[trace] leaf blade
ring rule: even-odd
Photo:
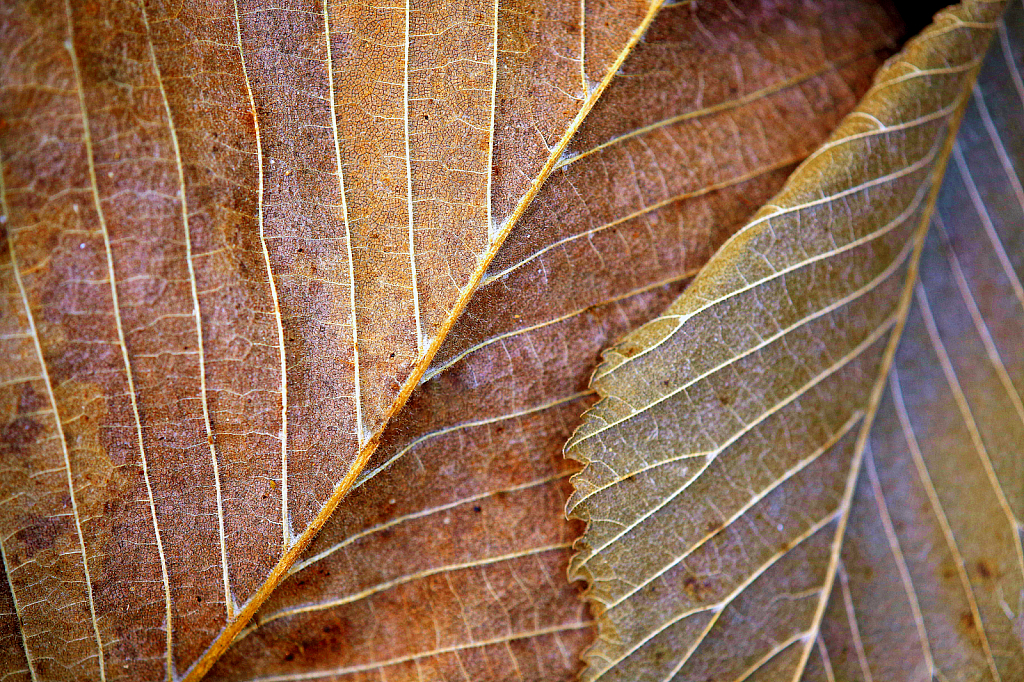
[[[973,4],[939,16],[936,25],[883,68],[862,104],[747,227],[730,240],[667,313],[608,352],[592,383],[603,397],[567,445],[567,455],[585,463],[567,512],[589,522],[569,575],[586,578],[602,631],[582,679],[658,679],[761,674],[770,662],[757,642],[726,654],[721,641],[753,641],[754,633],[738,613],[750,613],[785,646],[772,654],[787,657],[789,669],[802,671],[831,583],[839,541],[823,542],[821,534],[841,538],[863,441],[880,391],[878,379],[894,349],[916,267],[916,256],[907,259],[907,244],[920,243],[949,142],[947,129],[963,101],[999,9]],[[803,593],[818,585],[813,609],[793,605],[793,622],[770,618],[772,586],[796,579],[804,579]],[[831,475],[803,468],[780,489],[770,484],[826,445],[832,450],[809,466],[832,467]],[[817,546],[817,553],[786,563],[795,542],[798,549]],[[857,296],[880,272],[890,272],[887,284]],[[843,429],[863,418],[856,439]],[[905,101],[885,92],[912,89]],[[809,508],[786,502],[787,490]],[[793,657],[799,639],[804,653]]]
[[[388,433],[358,486],[257,620],[211,673],[218,679],[346,675],[343,679],[366,677],[515,678],[517,668],[526,679],[570,679],[592,625],[561,576],[570,551],[555,549],[527,565],[518,559],[465,568],[467,564],[567,542],[575,531],[560,520],[568,470],[559,450],[588,396],[580,395],[599,347],[671,299],[717,244],[780,186],[788,169],[813,148],[854,104],[898,29],[887,15],[870,4],[804,6],[800,13],[753,1],[740,6],[750,21],[736,26],[733,3],[667,6],[636,53],[602,99],[616,124],[623,112],[642,111],[649,121],[629,120],[629,126],[671,119],[682,110],[706,113],[630,138],[600,120],[596,111],[572,149],[586,150],[610,140],[622,141],[562,166],[492,264],[492,280],[478,292],[437,357],[433,379],[420,387]],[[786,84],[784,91],[728,109],[703,111],[762,89],[752,81],[733,91],[735,70],[720,56],[743,50],[744,68],[770,63],[774,68],[759,73],[769,84]],[[850,19],[835,70],[821,68],[836,56],[823,48],[801,56],[797,65],[769,58],[791,46],[814,45],[840,17]],[[643,192],[609,191],[610,205],[595,200],[600,173],[633,168]],[[496,638],[576,623],[572,636],[512,639],[509,650]],[[651,107],[637,107],[640,81],[654,94],[670,82],[687,83],[674,100],[651,94]],[[696,98],[697,84],[681,77],[692,62],[679,54],[699,56],[707,87],[705,100]],[[444,649],[479,642],[492,644],[460,649],[460,657],[436,653],[435,627]],[[784,19],[791,21],[786,32],[767,34]],[[759,138],[758,118],[773,132]],[[356,633],[372,632],[380,637],[368,643]],[[670,176],[678,168],[693,169],[692,175]],[[498,274],[526,259],[530,261],[504,276]],[[616,222],[590,238],[588,231]],[[616,175],[604,181],[623,186]],[[709,154],[709,139],[720,142]]]

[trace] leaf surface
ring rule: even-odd
[[[572,540],[582,530],[561,515],[574,465],[561,457],[561,447],[582,410],[593,402],[586,383],[600,348],[669,303],[720,243],[781,186],[786,176],[852,108],[899,32],[892,17],[873,3],[820,2],[789,5],[749,1],[670,5],[664,8],[576,136],[563,160],[504,245],[406,408],[397,416],[353,490],[247,630],[210,672],[216,680],[414,680],[570,680],[577,671],[579,654],[595,634],[582,604],[564,577]]]
[[[0,89],[0,192],[3,226],[0,394],[2,436],[0,536],[32,673],[37,680],[194,679],[200,676],[281,577],[360,471],[388,418],[404,402],[498,247],[647,23],[653,9],[643,0],[595,0],[564,2],[373,3],[295,0],[284,3],[30,0],[0,8],[3,55]]]
[[[868,441],[834,586],[805,679],[1010,680],[1024,677],[1024,562],[1020,537],[1024,506],[1024,407],[1020,398],[1024,393],[1024,295],[1020,284],[1024,269],[1024,196],[1019,179],[1024,166],[1024,136],[1018,123],[1024,114],[1020,74],[1024,65],[1024,6],[1015,1],[1009,8],[981,72],[954,146],[925,245],[913,301]]]
[[[924,238],[957,123],[1002,8],[1000,3],[967,2],[938,14],[934,24],[880,71],[869,93],[831,138],[794,173],[780,193],[725,245],[666,314],[640,328],[608,352],[592,383],[602,397],[567,445],[567,455],[584,463],[566,509],[589,524],[570,565],[570,575],[588,580],[588,596],[598,616],[599,639],[587,653],[583,680],[629,680],[932,679],[926,667],[919,679],[893,640],[900,622],[889,618],[894,592],[874,582],[867,547],[877,551],[878,527],[864,528],[878,432],[870,430],[880,401],[879,430],[886,421],[883,389],[902,326],[916,330],[914,314],[907,316],[922,251],[929,257],[935,246]],[[874,668],[856,669],[865,640],[854,631],[845,639],[836,611],[849,604],[851,566],[859,569],[858,599],[871,594]],[[1020,645],[1001,623],[1002,680],[1020,677]],[[821,639],[833,658],[854,667],[827,667],[815,645]],[[1017,578],[1007,577],[1006,603],[1015,614]],[[1013,548],[1004,525],[988,547]],[[938,679],[975,679],[954,666]],[[932,606],[948,596],[932,592]]]

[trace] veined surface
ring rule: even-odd
[[[38,680],[157,680],[199,676],[275,584],[360,471],[389,417],[404,401],[501,243],[653,13],[641,0],[589,0],[584,17],[579,2],[434,3],[411,0],[395,5],[314,0],[279,3],[31,0],[0,8],[3,56],[0,84],[0,197],[3,206],[2,429],[0,544],[28,663],[11,665]]]
[[[481,286],[439,351],[423,383],[388,429],[354,488],[281,586],[210,674],[216,680],[570,680],[579,669],[579,654],[596,634],[575,587],[564,581],[571,543],[582,528],[564,521],[562,510],[574,464],[561,457],[562,445],[585,407],[594,401],[586,386],[601,347],[666,306],[719,245],[781,186],[789,172],[824,139],[869,86],[871,75],[900,36],[892,17],[874,3],[818,2],[789,7],[770,2],[748,1],[666,5],[570,144],[565,157],[493,260]]]
[[[588,655],[583,680],[932,680],[1018,679],[1024,670],[1019,522],[1021,458],[1006,444],[1019,441],[1021,424],[1013,398],[1021,379],[1012,350],[1022,315],[1013,297],[985,313],[948,289],[956,278],[942,269],[943,242],[966,254],[1016,253],[1001,243],[1021,237],[1010,228],[1020,211],[1012,205],[998,229],[958,227],[958,240],[927,229],[946,161],[953,154],[935,221],[972,204],[952,195],[968,156],[961,148],[983,118],[965,105],[987,45],[1010,34],[999,20],[1003,3],[966,2],[939,14],[934,24],[882,69],[867,96],[829,141],[796,171],[781,191],[726,245],[670,309],[608,352],[592,383],[602,397],[567,445],[567,454],[584,462],[567,510],[589,523],[569,571],[587,580],[601,635]],[[1015,91],[990,84],[1019,72],[998,50],[990,58],[979,90]],[[975,151],[976,168],[1009,189],[1017,160],[986,167]],[[951,310],[943,321],[928,325],[929,289]],[[1014,255],[990,284],[1006,288],[1020,270]],[[978,421],[970,404],[988,393],[997,409]],[[952,137],[965,106],[969,121],[956,147]],[[985,319],[1001,331],[983,344]],[[973,362],[979,371],[968,379],[955,379]],[[929,441],[927,454],[912,443],[914,434]],[[1003,110],[1011,117],[1020,109],[1017,101]],[[1019,2],[1009,20],[1019,23]]]

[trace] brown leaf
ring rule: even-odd
[[[891,17],[871,2],[784,5],[750,0],[666,6],[569,146],[567,155],[494,260],[482,285],[439,352],[425,382],[394,421],[356,486],[246,632],[211,672],[212,679],[304,679],[569,680],[593,632],[578,596],[563,578],[573,540],[581,530],[561,517],[573,464],[561,458],[561,447],[584,407],[593,402],[585,387],[600,348],[668,303],[725,238],[780,187],[789,171],[822,140],[855,103],[897,32]]]
[[[782,191],[721,249],[686,292],[663,314],[608,352],[592,383],[602,397],[569,442],[566,453],[585,462],[568,509],[589,523],[569,572],[591,582],[588,594],[599,616],[600,637],[588,655],[584,680],[873,680],[991,679],[965,655],[970,633],[953,636],[948,627],[967,586],[938,586],[936,568],[973,567],[981,578],[1007,571],[987,592],[985,620],[995,642],[989,654],[994,679],[1018,679],[1024,669],[1019,613],[1022,590],[1019,525],[1011,503],[995,504],[1005,488],[1020,498],[1020,460],[1004,449],[998,473],[979,452],[975,430],[953,386],[951,364],[916,348],[936,339],[911,304],[920,262],[919,307],[935,277],[936,232],[924,239],[948,154],[962,157],[952,140],[986,48],[996,30],[1003,4],[968,1],[938,15],[935,23],[880,71],[869,93],[831,138],[794,173]],[[906,370],[913,378],[914,417],[932,445],[926,457],[939,474],[963,477],[965,486],[946,478],[941,505],[920,491],[928,474],[913,471],[914,457],[893,448],[894,400],[882,397],[894,354],[896,378]],[[975,400],[989,391],[1004,394],[985,416],[993,441],[1012,442],[1020,417],[991,371],[972,377]],[[986,547],[988,564],[944,559],[943,504],[969,547]],[[955,342],[964,367],[986,365],[983,345],[965,336]],[[909,570],[917,570],[924,601],[916,599]],[[948,182],[941,213],[966,204],[948,196]],[[899,467],[883,472],[881,456],[903,459]],[[945,333],[969,328],[961,312]],[[911,555],[895,549],[902,534]],[[942,300],[963,308],[947,289]],[[970,612],[964,626],[982,628]],[[895,352],[905,324],[909,335]],[[903,517],[897,526],[886,507]]]
[[[361,470],[389,416],[404,402],[492,257],[652,14],[643,0],[589,0],[584,21],[579,2],[433,3],[290,2],[286,3],[32,0],[2,6],[4,58],[0,100],[0,195],[3,205],[3,364],[0,373],[3,439],[0,534],[34,676],[40,679],[194,679],[201,675],[273,587]]]

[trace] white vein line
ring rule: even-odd
[[[955,161],[971,200],[972,205],[979,217],[985,232],[992,244],[993,249],[1022,309],[1024,309],[1024,287],[1013,268],[1008,255],[995,228],[987,208],[979,192],[964,158],[959,144],[954,144],[952,152]]]
[[[165,649],[166,680],[173,679],[172,637],[173,627],[170,589],[166,558],[157,518],[152,486],[150,479],[132,371],[121,320],[111,243],[98,188],[91,134],[91,130],[77,55],[74,44],[73,21],[70,0],[64,0],[69,30],[69,47],[78,93],[83,125],[83,136],[94,204],[104,240],[115,325],[122,357],[134,421],[142,471],[146,486],[149,507],[161,569],[165,606]]]
[[[488,158],[486,170],[487,178],[487,191],[486,224],[488,240],[490,244],[492,233],[495,229],[493,211],[494,147],[497,98],[497,87],[499,64],[499,30],[500,0],[494,0],[494,28],[492,36],[493,45],[492,50],[491,100],[488,143]]]
[[[740,673],[738,677],[734,678],[733,682],[744,682],[747,680],[763,666],[797,642],[808,636],[809,632],[797,632],[787,639],[775,646],[767,652],[759,659],[745,670]]]
[[[1013,384],[986,322],[977,304],[966,278],[941,216],[936,212],[935,217],[936,224],[947,245],[947,256],[955,279],[962,298],[971,315],[975,328],[981,338],[987,354],[1020,420],[1024,425],[1024,402],[1016,388]]]
[[[529,184],[528,190],[517,200],[513,209],[495,230],[495,235],[490,241],[497,242],[503,241],[513,227],[515,222],[523,215],[528,205],[535,198],[540,187],[549,178],[554,166],[562,155],[566,147],[580,127],[583,121],[590,113],[594,104],[617,73],[628,56],[639,42],[660,10],[665,0],[650,0],[645,15],[631,33],[625,45],[608,68],[597,85],[590,90],[566,130],[553,147],[549,147],[550,152],[540,172]]]
[[[184,231],[184,241],[197,338],[201,405],[214,477],[223,586],[227,621],[234,617],[235,605],[230,585],[221,484],[218,461],[208,405],[203,327],[192,250],[186,186],[176,126],[167,95],[152,38],[150,25],[144,0],[139,3],[145,27],[149,52],[168,122],[169,131],[175,158],[180,191],[179,203]]]
[[[44,358],[34,323],[34,317],[24,287],[17,261],[12,235],[13,225],[8,225],[5,231],[13,274],[25,307],[30,333],[34,341],[36,351],[42,370],[42,378],[45,382],[56,426],[62,446],[64,462],[74,518],[79,539],[92,622],[98,650],[100,680],[105,679],[103,650],[96,618],[90,574],[87,561],[84,540],[71,473],[71,467],[62,425],[58,413]],[[0,540],[0,553],[18,621],[18,630],[24,649],[31,679],[38,680],[24,628],[24,621],[11,575],[11,569],[7,559],[2,540]],[[0,211],[9,222],[11,214],[6,199],[6,191],[3,178],[3,159],[0,155]]]
[[[783,557],[837,518],[841,512],[841,508],[824,517],[810,527],[803,533],[795,538],[786,551],[776,553],[760,566],[755,568],[747,578],[738,584],[733,590],[718,601],[709,605],[690,609],[676,615],[652,631],[618,658],[606,662],[606,666],[591,682],[595,681],[617,666],[669,627],[688,617],[711,610],[715,614],[666,679],[670,681],[685,664],[704,640],[720,616],[733,600]]]
[[[906,209],[892,221],[874,232],[869,233],[836,249],[826,251],[777,271],[766,277],[746,284],[702,305],[679,317],[678,327],[689,319],[716,305],[810,265],[855,248],[885,234],[899,226],[914,213],[932,185],[925,180],[920,186],[917,193]],[[865,189],[910,175],[928,166],[938,153],[940,146],[937,141],[927,155],[913,164],[894,173],[874,179],[857,187],[844,190],[828,197],[785,208],[752,221],[731,237],[716,252],[723,253],[731,243],[755,226],[764,223],[770,223],[771,219],[837,200]],[[595,380],[601,378],[657,349],[671,334],[665,339],[601,374],[595,373]],[[657,318],[653,323],[663,318]]]
[[[267,677],[253,678],[248,682],[300,682],[328,677],[334,677],[377,670],[384,667],[460,651],[499,644],[509,641],[521,640],[591,627],[592,622],[583,622],[559,625],[485,640],[450,646],[393,659],[336,669]]]
[[[11,576],[11,568],[6,555],[2,540],[0,540],[0,561],[2,561],[8,584],[10,589],[18,623],[18,628],[21,641],[25,654],[31,680],[34,682],[39,679],[30,653],[27,639],[24,627],[24,620],[21,609]],[[102,662],[103,658],[101,649],[100,659],[101,663],[100,670],[102,680],[103,670]],[[5,209],[5,215],[9,215]]]
[[[421,383],[425,383],[434,377],[450,368],[468,356],[497,342],[562,322],[570,319],[595,308],[609,305],[694,276],[699,272],[700,268],[695,268],[681,274],[659,281],[644,286],[570,312],[558,317],[491,337],[459,353],[448,360],[425,373]]]
[[[282,547],[288,547],[293,539],[288,508],[288,479],[287,474],[288,456],[288,396],[285,339],[276,283],[272,269],[264,226],[264,169],[261,134],[259,124],[259,115],[248,74],[241,33],[240,18],[237,0],[232,0],[235,12],[236,37],[246,89],[253,116],[256,145],[258,172],[258,213],[259,233],[266,273],[272,299],[278,336],[280,340],[279,348],[280,356],[280,372],[281,412],[282,424],[280,433],[281,451],[282,525],[283,542]]]
[[[1013,529],[1014,542],[1019,566],[1024,576],[1024,555],[1019,532],[1020,524],[1007,500],[995,472],[989,455],[967,399],[965,395],[940,335],[924,287],[918,283],[916,293],[922,310],[922,314],[929,337],[939,359],[941,367],[951,390],[971,439],[973,446],[1002,509]]]
[[[521,550],[502,555],[488,557],[426,569],[383,582],[358,592],[323,602],[284,609],[256,619],[250,628],[255,629],[279,619],[307,613],[327,610],[365,599],[373,595],[404,584],[443,573],[487,566],[515,559],[572,548],[572,541]]]
[[[1019,206],[1024,212],[1024,189],[991,115],[988,108],[983,91],[980,86],[976,86],[974,90],[975,103],[978,108],[984,126],[999,158],[1008,180],[1012,187]]]
[[[361,394],[358,347],[358,334],[355,290],[356,282],[345,186],[338,127],[337,123],[335,87],[333,69],[333,61],[329,19],[329,0],[324,0],[323,5],[329,86],[331,94],[331,115],[339,189],[341,200],[350,282],[349,304],[351,308],[351,321],[353,341],[354,386],[355,398],[356,426],[357,439],[360,447],[368,441],[369,437],[364,435],[362,420]]]
[[[896,132],[901,132],[916,127],[921,126],[950,117],[957,109],[960,104],[959,99],[951,105],[903,123],[890,125],[874,130],[856,133],[840,139],[825,143],[809,156],[801,165],[801,169],[807,166],[813,160],[830,150],[853,142],[886,135]],[[805,205],[819,204],[832,200],[828,198],[809,202]],[[959,71],[965,71],[977,64],[979,60],[974,60],[968,67],[955,69]],[[852,192],[847,190],[834,196],[838,197]],[[777,214],[772,214],[766,216],[758,221],[768,219]],[[918,77],[921,71],[911,77]],[[864,183],[868,186],[873,183]],[[853,112],[853,116],[859,112]]]
[[[952,556],[980,639],[994,680],[1001,680],[986,635],[977,603],[954,534],[943,509],[921,451],[907,410],[900,380],[898,367],[893,366],[889,379],[890,388],[905,441],[934,515],[940,527],[947,546]]]
[[[706,455],[707,459],[701,466],[698,471],[679,488],[649,511],[643,514],[604,544],[596,549],[580,564],[581,566],[665,506],[685,491],[707,468],[717,455],[748,432],[819,384],[851,361],[855,359],[890,329],[896,323],[896,316],[891,316],[848,354],[813,378],[809,382],[762,414],[758,416],[756,420],[745,426],[714,450],[704,453],[694,453]]]
[[[815,640],[817,646],[821,657],[827,682],[836,682],[836,680],[832,666],[831,660],[825,643],[819,631]],[[796,678],[792,681],[796,682]]]
[[[678,202],[706,195],[713,192],[739,185],[771,172],[796,164],[800,158],[788,158],[733,178],[701,188],[677,194],[644,207],[627,215],[590,229],[564,237],[536,250],[527,257],[504,269],[484,277],[479,286],[483,287],[503,278],[512,272],[524,266],[548,252],[563,245],[604,231],[654,212]]]
[[[842,559],[837,564],[837,572],[845,611],[859,665],[867,682],[872,682],[873,678],[867,658],[856,617],[855,609],[849,588],[848,577]]]
[[[865,418],[858,437],[846,485],[837,529],[833,540],[825,582],[810,631],[820,634],[821,623],[833,592],[838,569],[841,563],[841,554],[848,522],[865,449],[885,384],[884,378],[892,364],[905,323],[909,306],[911,289],[908,285],[915,280],[927,223],[923,221],[913,241],[915,254],[895,316],[896,322],[879,367],[879,376],[871,392],[865,413]],[[797,667],[794,679],[802,677],[810,656],[812,643],[808,641]]]
[[[415,316],[417,353],[422,355],[423,349],[423,340],[417,278],[414,224],[414,206],[412,184],[409,99],[410,45],[411,0],[405,0],[405,9],[404,74],[403,89],[404,111],[404,138],[406,159],[408,228],[409,249],[414,318]]]
[[[410,521],[430,516],[451,509],[494,496],[500,493],[511,493],[518,492],[542,485],[571,476],[572,471],[565,471],[544,478],[494,491],[484,492],[430,508],[403,515],[386,522],[363,530],[350,536],[310,558],[295,564],[288,572],[289,576],[327,558],[333,554],[363,538]]]
[[[573,447],[645,412],[701,381],[760,350],[811,322],[871,292],[892,275],[904,262],[912,251],[913,243],[909,241],[892,262],[878,275],[862,287],[833,302],[817,311],[798,320],[788,327],[783,329],[748,349],[695,377],[639,410],[621,419],[611,422],[579,439],[569,441]],[[905,219],[901,216],[884,228],[862,239],[867,242],[885,235]],[[857,243],[823,256],[836,255],[861,245]],[[688,316],[679,323],[680,326],[693,316]],[[917,208],[913,205],[907,213],[911,213]]]
[[[592,394],[592,390],[587,390],[565,397],[561,397],[543,404],[515,412],[485,419],[451,425],[423,435],[413,440],[383,464],[375,469],[360,476],[350,489],[349,495],[357,488],[376,476],[421,443],[451,432],[498,422],[525,416],[550,409]]]
[[[877,52],[874,49],[833,61],[798,75],[772,84],[738,97],[696,110],[689,111],[666,118],[619,135],[596,146],[568,157],[558,163],[555,169],[567,166],[610,147],[657,130],[695,119],[703,118],[745,106],[803,84],[827,73],[834,72],[847,65]]]
[[[1009,72],[1019,99],[1024,106],[1024,83],[1014,57],[1005,25],[1005,20],[1001,19],[998,26],[998,33],[1000,37],[1000,46]]]
[[[873,494],[880,519],[882,523],[891,552],[895,560],[899,574],[905,590],[918,632],[923,654],[931,677],[935,669],[931,646],[923,616],[912,579],[897,535],[888,510],[888,505],[883,492],[876,468],[872,451],[869,444],[865,448],[864,459]]]
[[[728,528],[748,511],[773,492],[816,461],[848,433],[863,418],[863,412],[858,410],[853,413],[847,421],[820,446],[784,472],[766,487],[752,496],[718,528],[702,537],[684,552],[656,572],[650,575],[628,592],[606,606],[607,610],[615,607],[676,566],[716,536],[720,534]],[[701,475],[706,467],[702,467],[697,476]],[[602,550],[609,545],[605,545]]]

